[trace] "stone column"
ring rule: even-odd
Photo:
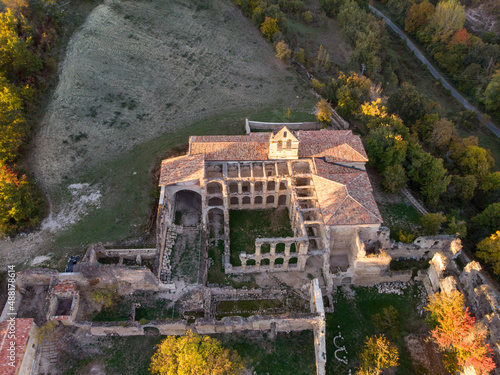
[[[291,243],[286,243],[285,246],[285,256],[290,256]]]

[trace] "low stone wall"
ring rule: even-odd
[[[245,129],[247,135],[253,130],[278,130],[285,126],[291,130],[317,130],[321,129],[321,124],[314,122],[309,122],[287,123],[281,123],[265,122],[251,121],[246,119]]]

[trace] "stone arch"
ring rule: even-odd
[[[239,201],[238,197],[231,197],[230,200],[230,204],[233,206],[237,206],[239,205]]]
[[[295,243],[292,243],[290,247],[290,253],[294,253],[297,252],[297,248]]]
[[[267,195],[266,202],[266,203],[271,204],[275,203],[274,202],[274,196],[272,195],[268,196]]]
[[[262,267],[263,266],[269,266],[270,264],[270,260],[269,258],[265,258],[263,259],[262,259],[260,263]]]
[[[206,186],[207,194],[222,194],[223,190],[222,184],[220,182],[214,181],[210,181]]]
[[[223,199],[219,197],[213,197],[208,200],[208,206],[212,206],[210,207],[217,206],[222,206],[223,204]]]
[[[242,203],[244,205],[249,205],[251,202],[251,200],[249,196],[245,196],[244,198],[243,196]]]
[[[229,189],[231,194],[238,194],[238,183],[236,182],[230,182],[229,185]]]
[[[280,191],[285,190],[287,189],[287,185],[286,181],[281,181],[279,187],[279,189]]]
[[[202,207],[202,199],[200,193],[196,191],[189,189],[184,189],[177,191],[174,195],[174,215],[173,219],[175,224],[179,225],[188,226],[195,226],[201,221]]]
[[[158,328],[157,327],[149,326],[144,326],[143,329],[144,334],[148,336],[159,336],[160,334],[160,332]]]
[[[276,187],[276,185],[275,181],[268,181],[267,184],[267,191],[274,191]]]
[[[250,182],[246,181],[242,183],[242,193],[249,193],[250,191]]]
[[[278,253],[284,253],[285,251],[285,247],[286,247],[284,243],[278,243],[277,245],[276,243],[275,252]]]
[[[297,267],[298,259],[297,257],[293,257],[289,259],[289,267],[294,268],[296,268]]]
[[[259,193],[263,192],[263,182],[259,181],[260,182],[255,182],[254,189],[255,192]]]
[[[246,261],[246,265],[249,266],[255,266],[256,264],[256,260],[254,259],[249,259]]]
[[[283,206],[285,206],[287,201],[287,196],[285,195],[280,195],[278,199],[278,205]]]
[[[276,267],[277,265],[278,267],[278,268],[283,266],[284,262],[284,259],[282,258],[276,258],[274,263]]]
[[[261,204],[263,203],[263,199],[262,196],[256,196],[254,202],[256,204]]]
[[[271,248],[269,243],[265,243],[261,245],[261,254],[271,253],[270,252],[270,250]]]

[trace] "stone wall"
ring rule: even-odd
[[[291,130],[321,130],[321,124],[314,122],[283,123],[262,122],[252,121],[246,119],[245,129],[247,134],[251,134],[249,133],[253,130],[270,130],[272,131],[281,129],[284,126]]]
[[[398,242],[387,248],[387,252],[394,260],[411,258],[412,259],[431,259],[436,252],[443,250],[450,250],[454,253],[458,252],[461,247],[461,241],[453,236],[442,235],[438,236],[418,237],[412,244],[407,244]]]

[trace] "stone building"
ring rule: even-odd
[[[381,227],[382,219],[372,194],[372,188],[364,165],[368,159],[360,138],[349,130],[291,130],[285,125],[271,132],[250,132],[246,135],[226,136],[190,136],[187,155],[162,160],[159,184],[161,188],[158,216],[158,238],[157,245],[160,280],[168,279],[169,267],[168,251],[175,225],[176,207],[182,199],[192,202],[198,211],[200,226],[206,231],[219,219],[224,230],[223,236],[225,245],[223,264],[226,273],[277,272],[291,270],[303,271],[309,263],[322,264],[324,274],[330,285],[350,282],[370,274],[377,275],[387,269],[390,258],[379,251],[388,245],[388,230]],[[286,238],[256,238],[254,253],[239,252],[240,267],[230,263],[229,218],[231,210],[265,209],[287,207],[294,235]]]

